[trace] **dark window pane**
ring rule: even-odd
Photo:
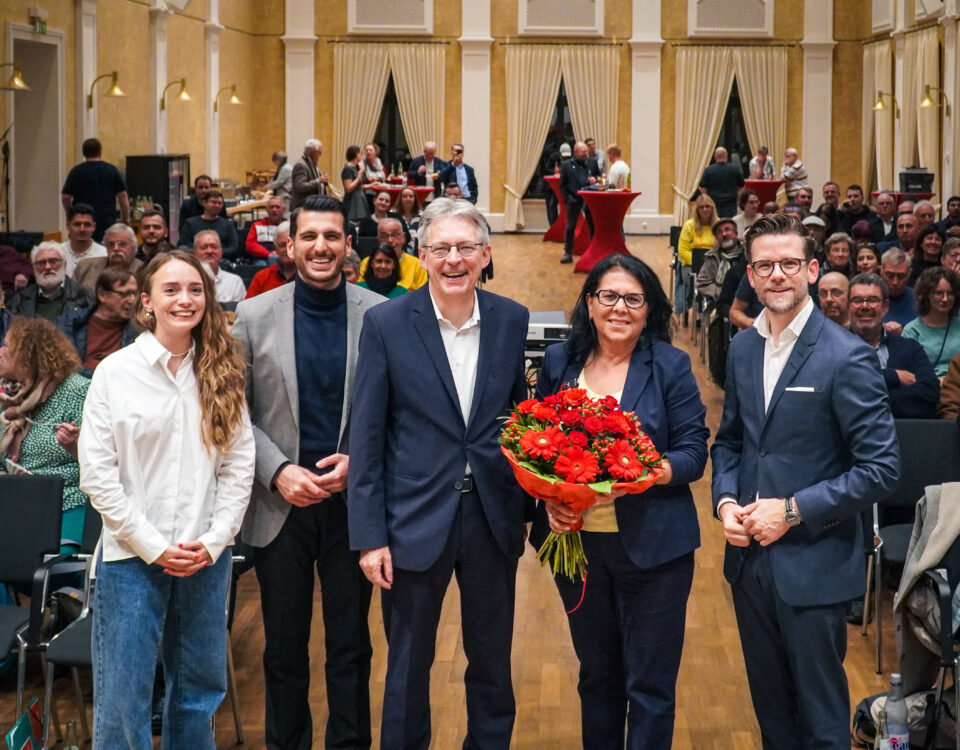
[[[380,118],[373,141],[380,147],[379,157],[387,173],[391,175],[397,168],[404,172],[411,159],[411,157],[401,120],[398,102],[392,74],[389,77]]]
[[[558,152],[561,144],[566,143],[572,146],[574,142],[574,133],[563,80],[561,80],[554,112],[542,152],[535,172],[523,194],[523,198],[543,198],[545,193],[549,188],[543,180],[543,176],[554,173],[553,162],[559,162]]]
[[[745,178],[749,177],[749,162],[753,155],[748,144],[744,119],[736,80],[734,80],[726,111],[723,119],[716,147],[724,147],[728,152],[730,162],[741,166]],[[758,148],[762,145],[770,144],[754,144]],[[776,155],[770,155],[775,159]]]

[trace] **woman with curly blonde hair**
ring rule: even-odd
[[[79,486],[79,467],[77,459],[77,442],[83,406],[89,384],[88,379],[76,374],[82,364],[71,342],[53,323],[39,318],[14,318],[0,346],[0,473],[24,471],[35,474],[60,476],[64,479],[62,532],[64,551],[73,551],[80,542],[87,498]]]
[[[99,569],[94,608],[94,747],[151,747],[151,698],[155,665],[161,648],[166,683],[163,747],[215,748],[210,721],[226,692],[226,619],[224,609],[229,576],[229,553],[223,554],[239,530],[253,483],[254,445],[244,397],[244,365],[216,299],[212,279],[194,257],[179,250],[154,257],[142,272],[136,320],[145,330],[132,345],[105,358],[95,371],[84,411],[84,427],[80,439],[81,485],[104,520],[103,555]]]

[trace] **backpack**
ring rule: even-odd
[[[939,709],[935,706],[935,691],[931,690],[920,691],[905,697],[907,708],[911,747],[926,750],[952,750],[954,746],[954,736],[956,721],[953,710],[954,701],[953,692],[955,687],[942,693]],[[864,698],[857,706],[853,719],[851,733],[852,742],[857,746],[872,748],[876,733],[876,723],[879,710],[883,708],[887,697],[887,692]]]

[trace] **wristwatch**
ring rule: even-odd
[[[794,527],[800,525],[802,520],[800,515],[796,508],[795,498],[792,496],[784,499],[785,510],[784,515],[784,520],[789,526]]]

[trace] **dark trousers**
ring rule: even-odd
[[[508,750],[516,712],[511,677],[511,653],[517,560],[506,557],[491,533],[476,492],[464,493],[447,543],[439,559],[426,571],[416,572],[395,568],[392,589],[382,591],[382,605],[388,648],[380,750],[426,750],[430,746],[431,730],[429,695],[430,668],[434,660],[436,637],[444,596],[452,574],[456,575],[460,591],[463,644],[468,664],[464,675],[468,723],[464,750]]]
[[[732,587],[733,601],[738,623],[751,696],[761,731],[762,745],[765,750],[849,750],[849,702],[847,681],[843,666],[847,635],[845,618],[846,602],[810,607],[794,607],[786,604],[777,592],[769,560],[769,551],[754,544],[746,557],[739,577]]]
[[[545,191],[544,195],[546,208],[546,212],[548,223],[551,227],[558,217],[558,202],[555,194],[548,184],[545,183]]]
[[[554,578],[566,610],[575,650],[580,662],[578,690],[581,700],[582,746],[585,750],[669,750],[672,744],[675,714],[675,690],[683,646],[686,608],[694,571],[693,552],[648,570],[636,567],[625,553],[619,533],[580,532],[589,565],[585,590],[581,581],[573,582],[561,575]]]
[[[369,693],[370,662],[372,654],[367,619],[372,588],[359,567],[359,553],[349,550],[345,501],[342,495],[335,495],[325,501],[304,508],[293,506],[278,536],[266,547],[254,549],[254,561],[261,592],[265,637],[264,664],[266,695],[266,746],[271,750],[306,750],[312,746],[313,731],[309,702],[310,667],[308,646],[314,603],[314,565],[320,580],[326,657],[325,672],[329,715],[325,737],[326,748],[368,749],[371,744]]]
[[[594,223],[590,212],[582,200],[574,202],[566,202],[567,212],[564,243],[564,251],[570,254],[573,250],[575,233],[580,214],[582,212],[587,223],[590,235],[594,235]]]

